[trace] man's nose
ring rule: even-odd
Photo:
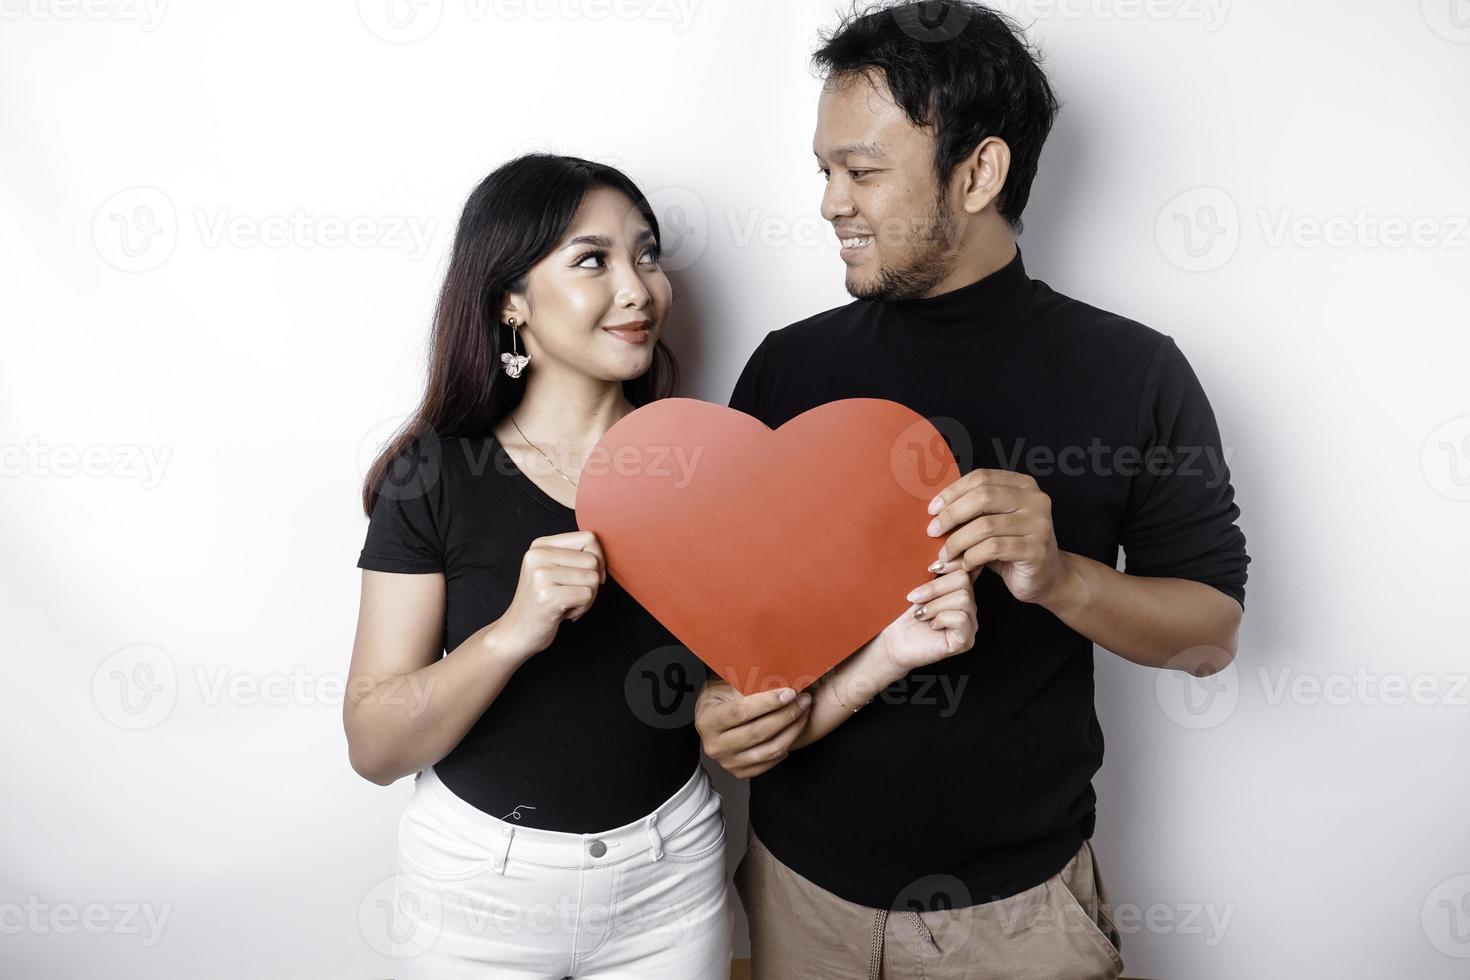
[[[856,212],[846,188],[846,181],[834,176],[827,181],[821,203],[821,212],[824,218],[830,222],[841,216],[850,216]]]

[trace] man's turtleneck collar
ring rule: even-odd
[[[899,331],[917,336],[949,338],[973,336],[1000,325],[1028,307],[1034,295],[1034,285],[1025,270],[1020,250],[1018,246],[1015,255],[1006,265],[974,282],[935,296],[879,303],[886,321]]]

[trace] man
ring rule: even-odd
[[[757,980],[882,977],[928,978],[1118,977],[1121,944],[1091,843],[1103,739],[1093,705],[1093,644],[1140,665],[1212,674],[1233,659],[1249,560],[1212,409],[1191,367],[1170,336],[1062,295],[1026,273],[1015,237],[1057,104],[1047,80],[1012,23],[979,4],[953,2],[895,5],[848,19],[815,53],[824,76],[813,146],[826,185],[821,208],[840,239],[851,303],[769,333],[746,364],[729,403],[774,428],[818,404],[849,397],[892,398],[933,420],[956,453],[963,475],[931,504],[937,573],[975,573],[978,632],[973,648],[895,678],[841,665],[813,686],[813,707],[740,694],[713,678],[699,697],[695,718],[708,756],[750,783],[751,835],[735,881],[749,916]],[[807,730],[814,711],[842,705],[843,723],[817,742]],[[1121,545],[1127,573],[1115,570]]]

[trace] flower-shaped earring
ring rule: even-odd
[[[504,372],[511,378],[519,378],[529,361],[529,355],[520,354],[516,345],[517,331],[517,322],[513,319],[509,319],[506,325],[512,329],[512,338],[513,352],[502,353],[501,358]]]

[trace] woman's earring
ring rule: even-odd
[[[518,378],[530,360],[529,355],[520,354],[516,345],[517,332],[516,328],[517,324],[514,319],[509,319],[506,325],[512,329],[512,336],[513,352],[502,353],[501,357],[503,369],[510,378]]]

